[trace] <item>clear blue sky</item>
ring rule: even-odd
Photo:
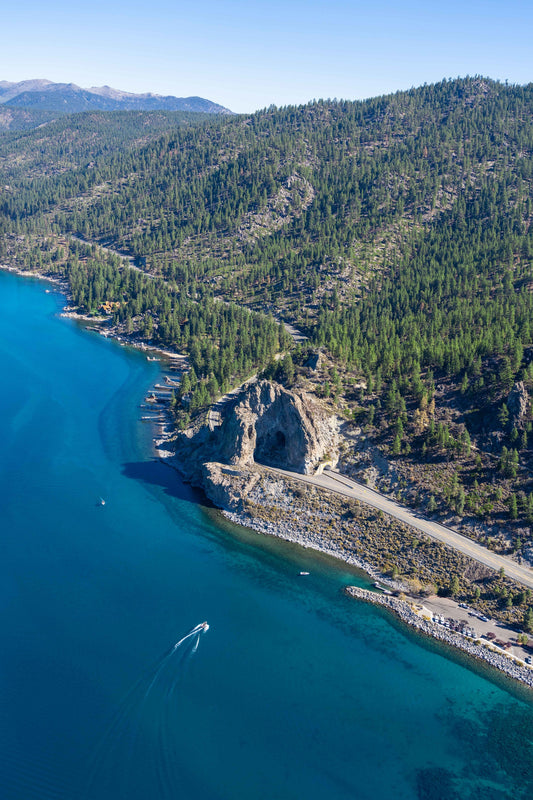
[[[514,83],[527,83],[533,80],[533,0],[449,0],[445,2],[372,0],[254,0],[157,0],[151,3],[135,0],[90,0],[81,6],[73,0],[7,0],[1,15],[0,79],[14,81],[39,77],[88,87],[106,84],[128,91],[205,97],[242,113],[273,104],[280,105],[304,103],[316,97],[359,99],[457,76],[480,74]]]

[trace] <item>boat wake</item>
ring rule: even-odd
[[[189,637],[194,636],[198,636],[198,641],[201,634],[209,629],[209,626],[207,622],[203,622],[196,626],[173,646],[172,652],[182,645]]]
[[[209,629],[208,622],[203,622],[193,628],[176,642],[134,686],[124,700],[96,750],[86,785],[84,800],[106,797],[134,799],[147,797],[147,787],[151,787],[150,796],[165,798],[177,798],[184,777],[181,773],[176,728],[179,724],[177,701],[177,687],[184,677],[191,658],[197,652],[202,635]]]

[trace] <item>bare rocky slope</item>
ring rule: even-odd
[[[176,453],[175,462],[188,480],[202,487],[213,502],[224,509],[235,510],[241,506],[242,500],[251,490],[257,479],[252,467],[257,463],[309,474],[314,473],[328,463],[337,463],[337,427],[335,419],[326,413],[320,404],[308,394],[292,392],[277,384],[262,379],[248,387],[225,409],[221,426],[214,427],[207,421],[192,427],[179,435],[175,443]]]

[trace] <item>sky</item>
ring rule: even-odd
[[[361,99],[449,78],[476,74],[520,84],[533,81],[533,2],[529,0],[446,0],[406,0],[397,3],[390,0],[248,0],[161,0],[151,3],[134,0],[94,0],[79,4],[72,0],[21,0],[7,3],[1,14],[0,79],[16,82],[31,78],[46,78],[55,82],[71,82],[87,88],[106,84],[125,91],[204,97],[243,114],[272,105],[300,104],[318,98]]]

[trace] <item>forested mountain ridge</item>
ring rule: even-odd
[[[26,191],[30,186],[29,197],[39,194],[41,185],[53,187],[59,174],[71,172],[70,180],[76,180],[73,185],[74,197],[88,181],[84,173],[94,177],[95,164],[104,163],[106,158],[112,163],[123,154],[140,149],[149,143],[159,139],[163,132],[184,126],[200,124],[209,117],[200,113],[156,111],[125,111],[105,112],[95,111],[71,115],[66,115],[51,121],[37,130],[9,132],[0,135],[0,165],[2,180],[15,185],[18,191]],[[35,180],[40,178],[48,179],[42,184]],[[59,185],[55,191],[63,191]]]
[[[223,299],[262,313],[247,319],[260,322],[269,311],[291,320],[325,351],[324,368],[314,387],[365,432],[366,439],[394,460],[397,488],[415,486],[410,497],[428,507],[471,516],[497,548],[524,546],[533,517],[531,411],[516,417],[506,403],[513,384],[522,381],[526,395],[533,382],[531,324],[533,307],[532,216],[533,86],[507,86],[482,78],[466,78],[359,102],[319,102],[243,116],[209,118],[156,132],[148,126],[145,142],[136,128],[130,138],[120,135],[104,113],[97,122],[85,115],[81,135],[74,117],[64,123],[61,136],[46,129],[0,139],[0,183],[7,186],[0,204],[7,256],[33,259],[44,266],[71,270],[78,303],[94,310],[105,299],[121,302],[115,320],[131,331],[138,330],[164,344],[193,350],[197,387],[226,385],[289,345],[282,333],[256,358],[257,337],[242,366],[232,374],[216,340],[209,345],[209,315],[192,327],[186,323],[199,299],[203,314],[213,314]],[[72,235],[131,254],[156,281],[126,279],[123,268],[94,249],[85,255],[68,236]],[[293,365],[269,370],[284,381],[295,380]],[[505,521],[508,537],[482,527]],[[363,467],[369,451],[354,457]],[[199,406],[217,392],[204,391]],[[59,140],[70,143],[58,154]],[[60,256],[56,237],[63,237]]]

